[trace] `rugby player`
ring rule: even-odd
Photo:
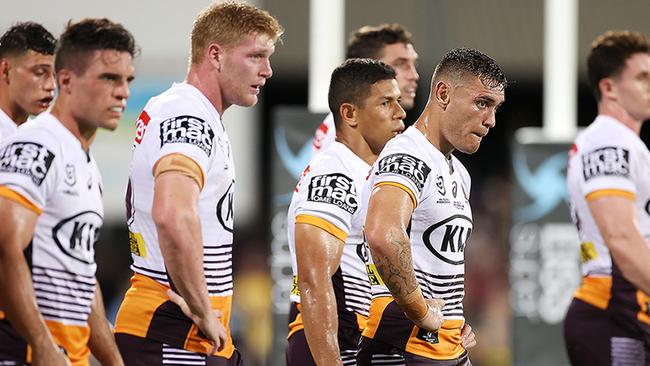
[[[277,20],[266,12],[246,3],[227,2],[212,4],[199,14],[192,29],[190,65],[186,80],[172,85],[168,90],[149,100],[136,123],[137,128],[126,198],[128,222],[134,275],[117,316],[115,332],[120,352],[128,365],[176,364],[181,361],[199,365],[238,365],[244,363],[232,342],[229,329],[233,288],[232,271],[234,168],[230,142],[221,120],[223,114],[232,104],[247,107],[257,104],[259,91],[272,75],[270,57],[283,30]]]
[[[503,103],[506,78],[494,60],[477,50],[460,48],[449,51],[436,67],[432,80],[429,100],[424,110],[413,126],[387,143],[373,166],[361,198],[368,201],[364,232],[379,279],[372,287],[372,298],[367,326],[364,330],[357,359],[359,365],[370,365],[374,354],[398,352],[403,355],[408,365],[471,365],[463,342],[464,250],[472,231],[472,219],[469,200],[470,178],[466,169],[452,153],[454,149],[469,154],[477,151],[483,138],[494,125],[496,109]]]
[[[0,322],[0,364],[65,365],[89,365],[89,350],[104,365],[123,365],[105,314],[100,290],[95,277],[94,246],[103,221],[102,184],[100,173],[89,149],[98,128],[113,130],[117,127],[129,94],[129,84],[134,76],[133,58],[136,52],[134,38],[122,26],[107,19],[87,19],[74,23],[69,23],[60,38],[55,57],[56,78],[59,94],[50,113],[45,112],[23,126],[6,141],[0,155],[0,240],[0,305],[8,317]]]

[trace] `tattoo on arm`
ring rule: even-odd
[[[393,295],[398,298],[403,298],[416,290],[418,286],[414,271],[411,250],[409,241],[397,240],[390,240],[391,247],[387,256],[378,256],[375,258],[375,264],[380,275],[386,285]]]

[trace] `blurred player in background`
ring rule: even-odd
[[[230,143],[221,120],[223,114],[232,104],[247,107],[257,104],[259,91],[272,74],[270,58],[283,31],[277,20],[266,12],[246,3],[225,2],[212,4],[198,15],[192,28],[190,65],[186,81],[176,84],[147,103],[138,120],[126,199],[128,221],[134,276],[117,316],[115,333],[120,351],[128,365],[148,365],[173,364],[184,362],[196,365],[233,365],[244,364],[232,342],[229,329],[233,288],[232,271],[234,168]]]
[[[497,108],[503,103],[506,78],[494,60],[479,51],[471,49],[454,49],[446,54],[436,68],[432,79],[429,100],[423,112],[412,127],[388,142],[373,166],[362,196],[362,201],[369,200],[364,230],[374,264],[380,275],[372,287],[372,299],[367,326],[364,330],[357,359],[360,365],[370,365],[374,354],[399,352],[404,356],[407,365],[471,365],[466,348],[475,342],[462,339],[474,336],[463,329],[465,321],[462,302],[464,297],[464,250],[472,230],[472,217],[469,200],[470,178],[466,168],[451,154],[455,149],[468,154],[476,152],[490,128],[494,127]]]
[[[29,115],[37,115],[46,110],[54,98],[55,85],[54,74],[54,52],[56,44],[56,40],[52,34],[39,24],[32,22],[22,22],[14,25],[0,37],[0,141],[4,140],[16,131],[17,126],[25,122]]]
[[[95,277],[96,268],[94,248],[103,220],[102,187],[101,176],[89,149],[98,128],[113,130],[117,127],[129,95],[129,83],[134,77],[133,57],[136,52],[135,42],[130,33],[120,25],[105,19],[86,19],[76,23],[69,23],[60,38],[56,53],[55,69],[59,94],[50,113],[42,113],[36,119],[21,126],[15,134],[7,140],[0,154],[0,232],[0,306],[6,313],[7,319],[0,321],[0,365],[63,365],[69,363],[80,366],[89,364],[89,350],[104,365],[123,365],[105,314],[101,293]]]
[[[593,43],[587,61],[589,79],[598,104],[598,116],[590,126],[578,136],[569,154],[568,185],[573,219],[579,232],[583,282],[575,294],[565,319],[565,342],[572,365],[650,365],[648,350],[650,319],[650,204],[650,152],[639,136],[642,124],[650,117],[650,42],[643,34],[626,31],[610,31],[598,37]]]
[[[353,32],[349,39],[345,58],[369,58],[379,60],[392,67],[396,72],[396,78],[401,94],[401,106],[407,111],[413,108],[419,75],[416,68],[418,56],[412,44],[412,35],[406,28],[399,24],[384,24],[377,26],[365,26]],[[324,120],[316,131],[313,141],[313,150],[314,154],[322,151],[334,141],[336,136],[335,123],[331,112]]]
[[[290,316],[290,330],[286,355],[288,366],[329,365],[348,365],[355,364],[358,341],[367,319],[370,300],[370,283],[366,272],[367,252],[363,242],[362,229],[364,215],[360,194],[370,167],[387,141],[403,131],[405,113],[400,104],[400,92],[394,69],[379,61],[368,59],[349,59],[333,71],[329,89],[329,104],[336,126],[336,139],[327,150],[312,159],[296,188],[288,213],[288,236],[294,274],[294,286],[291,292],[292,306]]]

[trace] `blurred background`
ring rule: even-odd
[[[565,202],[564,173],[568,140],[550,142],[534,130],[519,130],[524,127],[541,127],[544,116],[544,0],[349,0],[344,2],[343,37],[361,26],[392,22],[402,23],[413,33],[420,77],[415,108],[408,113],[407,122],[412,123],[419,114],[428,95],[430,77],[441,56],[453,47],[476,47],[493,57],[502,67],[511,83],[506,92],[506,102],[497,116],[497,124],[474,156],[456,155],[466,164],[473,178],[471,197],[475,229],[466,250],[466,317],[477,333],[479,345],[470,351],[474,365],[566,365],[561,336],[561,321],[574,289],[579,283],[578,244]],[[249,365],[283,365],[290,269],[286,239],[286,207],[290,193],[311,152],[309,139],[324,114],[308,113],[310,1],[303,0],[261,0],[253,2],[278,18],[286,31],[272,58],[274,74],[265,87],[259,104],[252,109],[230,108],[223,117],[234,147],[238,185],[235,200],[235,288],[232,327],[234,339]],[[124,24],[134,35],[141,49],[127,110],[120,127],[114,133],[101,132],[91,149],[104,175],[106,219],[97,249],[98,273],[109,317],[113,319],[131,275],[129,247],[124,212],[124,197],[136,117],[148,99],[185,77],[189,47],[189,34],[195,15],[211,2],[203,0],[168,1],[164,0],[112,1],[77,0],[53,1],[22,0],[4,3],[0,29],[3,33],[14,21],[37,20],[57,36],[68,20],[86,17],[106,17]],[[566,121],[586,127],[596,115],[596,105],[586,83],[584,60],[594,37],[610,29],[630,29],[650,35],[650,3],[646,0],[588,0],[577,4],[575,62],[577,86],[568,93],[576,97],[575,115]],[[643,140],[648,142],[648,128],[641,131]]]

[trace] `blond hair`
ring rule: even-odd
[[[195,20],[191,34],[191,64],[197,64],[201,62],[206,48],[214,42],[224,47],[237,45],[245,36],[252,34],[264,34],[269,36],[273,41],[277,41],[285,31],[274,16],[265,11],[247,3],[229,1],[222,3],[215,3],[200,12]]]

